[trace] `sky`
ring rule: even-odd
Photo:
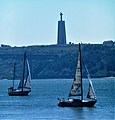
[[[102,43],[107,40],[115,40],[115,0],[0,0],[0,44],[4,44],[14,46],[18,46],[39,45],[44,45],[57,44],[57,30],[58,22],[60,18],[61,17],[59,15],[61,11],[63,14],[63,19],[65,22],[67,43],[71,42],[76,44],[80,42],[85,43],[96,43],[94,44]]]

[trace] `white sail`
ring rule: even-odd
[[[89,84],[89,88],[87,96],[87,98],[94,99],[95,99],[92,88],[90,82]]]
[[[81,62],[80,58],[81,60],[80,55],[80,50],[79,48],[78,55],[78,60],[76,72],[73,84],[72,83],[72,87],[70,91],[69,96],[81,96],[82,94],[82,89],[81,86],[82,88],[81,83],[81,71],[82,73],[81,68],[81,63],[79,62]]]
[[[90,75],[86,65],[85,66],[85,70],[86,68],[87,75],[89,82],[89,87],[88,91],[87,98],[94,99],[96,99],[95,93],[92,82],[90,78]]]
[[[27,58],[26,60],[27,66],[27,76],[24,86],[26,88],[30,88],[30,85],[31,75],[29,63]]]
[[[18,89],[25,87],[23,88],[30,88],[30,84],[31,76],[29,63],[27,57],[26,59],[26,54],[25,56],[25,60],[26,64],[25,65],[27,65],[27,74],[26,79],[24,84],[23,80],[20,80],[20,82],[18,86]],[[24,67],[25,67],[26,66],[24,66]],[[25,71],[24,70],[24,72],[25,72]],[[24,78],[23,77],[23,79],[24,79]],[[23,82],[23,83],[22,84],[22,82]]]
[[[22,86],[22,81],[21,79],[18,86],[18,90],[20,88],[22,88],[23,84]]]

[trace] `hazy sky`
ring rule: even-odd
[[[91,43],[101,43],[105,40],[115,40],[115,0],[0,0],[0,44],[8,44],[12,46],[17,46],[38,45],[43,45],[56,44],[57,42],[57,27],[59,18],[60,18],[59,14],[61,11],[64,15],[63,16],[63,20],[65,20],[66,29],[67,43],[71,41],[72,42],[76,43],[80,42]]]

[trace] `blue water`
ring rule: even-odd
[[[113,78],[102,78],[100,79],[93,79],[93,83],[95,90],[97,98],[97,102],[94,107],[90,108],[86,107],[82,108],[81,107],[77,108],[70,108],[64,107],[66,108],[59,107],[57,106],[58,102],[57,97],[63,98],[63,97],[67,98],[72,82],[72,79],[67,79],[61,80],[63,79],[59,79],[49,80],[51,79],[45,80],[32,80],[31,83],[32,90],[29,96],[8,96],[7,92],[7,88],[8,88],[12,81],[8,80],[0,80],[0,120],[100,120],[112,120],[115,118],[114,111],[115,111],[114,104],[115,95],[114,90],[115,79]],[[84,78],[84,83],[87,87],[87,83],[85,79]],[[16,80],[15,85],[18,84],[18,80],[17,82]]]

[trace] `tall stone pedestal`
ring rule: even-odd
[[[62,20],[62,15],[64,14],[60,13],[60,21],[58,21],[58,30],[57,43],[59,45],[66,45],[66,34],[65,25],[65,21]]]

